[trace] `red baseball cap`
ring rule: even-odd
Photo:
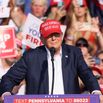
[[[60,26],[60,22],[59,22],[55,20],[47,20],[40,25],[40,30],[41,36],[43,36],[45,38],[54,33],[57,33],[61,35],[62,33],[61,27]]]

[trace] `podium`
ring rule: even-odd
[[[96,95],[84,94],[69,94],[65,95],[19,95],[5,96],[4,101],[4,103],[100,103],[99,96],[100,95]]]

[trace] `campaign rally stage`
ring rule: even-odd
[[[99,95],[95,95],[83,94],[72,94],[68,95],[20,95],[6,96],[4,100],[4,103],[100,103],[99,99]]]

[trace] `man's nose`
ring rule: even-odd
[[[56,38],[53,34],[52,39],[53,40],[57,39]]]

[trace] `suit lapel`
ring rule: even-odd
[[[67,93],[68,89],[67,80],[68,82],[68,69],[70,69],[69,62],[70,64],[70,49],[66,49],[69,48],[65,46],[67,45],[63,45],[62,48],[62,67],[63,75],[64,89],[64,93]]]
[[[41,71],[40,79],[39,84],[39,89],[38,87],[39,92],[38,90],[39,94],[48,94],[49,93],[49,89],[48,85],[49,87],[48,82],[49,84],[48,79],[48,67],[47,54],[45,47],[44,46],[40,49],[42,49],[41,52],[41,56],[40,54],[42,61],[41,59],[41,63],[40,63],[42,68]]]

